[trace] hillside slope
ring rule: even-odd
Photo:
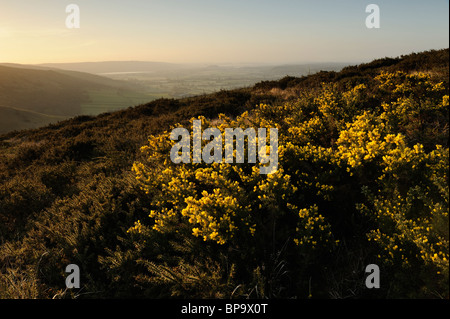
[[[0,124],[1,128],[0,133],[8,132],[13,131],[19,129],[29,129],[46,126],[51,123],[67,119],[67,116],[63,116],[51,115],[41,113],[29,110],[5,106],[0,104]]]
[[[97,114],[102,112],[89,112],[89,107],[102,102],[106,107],[108,103],[101,95],[107,95],[113,102],[108,110],[114,110],[118,108],[115,101],[121,103],[119,107],[136,105],[148,98],[137,90],[132,89],[130,84],[86,73],[59,70],[29,69],[23,66],[10,66],[0,65],[0,114],[0,133],[28,128],[34,128],[42,126],[82,114]],[[30,114],[16,114],[11,112],[12,108],[27,110],[32,112],[41,113],[42,116],[30,118]]]
[[[322,72],[300,78],[287,77],[278,81],[261,82],[253,87],[182,99],[164,99],[98,116],[80,116],[41,128],[0,135],[0,297],[7,298],[103,298],[235,298],[349,298],[448,298],[448,199],[448,141],[449,49],[376,60],[366,64],[346,68],[340,72]],[[176,123],[190,127],[190,118],[204,116],[205,125],[275,125],[280,129],[280,172],[271,176],[253,175],[251,166],[176,166],[162,161],[167,155],[167,134]],[[364,287],[364,266],[376,262],[384,275],[382,289],[369,290]],[[71,263],[79,265],[83,273],[83,290],[66,291],[64,268]],[[230,118],[223,120],[217,119],[222,112]]]

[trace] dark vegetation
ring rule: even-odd
[[[221,112],[233,118],[263,103],[274,105],[296,100],[306,92],[320,90],[323,83],[335,83],[337,90],[348,90],[363,83],[368,91],[361,105],[370,108],[379,106],[389,92],[378,89],[375,77],[382,72],[403,71],[410,74],[424,72],[430,75],[434,83],[442,82],[448,95],[449,83],[449,49],[376,60],[370,63],[346,67],[340,72],[322,72],[299,78],[287,77],[277,81],[261,82],[252,87],[181,99],[161,99],[119,111],[95,116],[80,116],[38,129],[11,132],[0,136],[0,298],[46,298],[61,297],[100,298],[147,298],[192,297],[196,298],[263,297],[304,298],[310,296],[322,298],[336,297],[373,298],[400,297],[448,297],[448,290],[439,286],[427,287],[427,281],[408,286],[408,274],[398,270],[391,278],[399,283],[376,292],[363,289],[365,263],[368,257],[363,245],[341,245],[331,260],[322,255],[315,267],[292,268],[288,258],[282,259],[283,248],[270,256],[271,263],[264,266],[237,253],[232,245],[219,246],[191,237],[181,237],[171,233],[152,232],[144,241],[127,231],[138,220],[148,219],[152,194],[146,194],[139,186],[131,169],[133,163],[146,160],[139,149],[147,143],[148,135],[161,133],[178,123],[188,126],[190,118],[200,116],[215,120]],[[439,128],[430,127],[434,122],[424,120],[422,135],[405,126],[400,128],[413,142],[421,142],[428,150],[438,143],[448,150],[448,114]],[[65,290],[65,267],[72,263],[80,265],[83,289]],[[336,232],[343,241],[352,242],[354,234],[346,228],[352,222],[341,219],[335,223],[343,227]],[[60,90],[61,99],[78,101],[80,92]],[[356,189],[340,189],[341,194],[356,192]],[[299,272],[303,280],[294,283],[290,278],[298,278]],[[245,271],[246,265],[254,265],[253,269]],[[433,281],[434,276],[425,276],[426,280]]]

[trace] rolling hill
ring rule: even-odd
[[[45,126],[51,123],[67,119],[67,116],[57,115],[50,115],[37,112],[29,110],[11,107],[4,106],[0,105],[0,127],[1,125],[0,133],[8,132],[16,130],[29,129]]]
[[[0,65],[0,132],[4,133],[9,131],[40,127],[64,119],[84,114],[98,114],[104,112],[116,110],[125,106],[137,105],[152,98],[127,83],[87,73],[52,69],[33,68],[17,65]]]
[[[179,70],[188,67],[185,65],[161,62],[131,61],[104,61],[100,62],[88,62],[66,63],[49,63],[36,65],[37,67],[52,68],[90,73],[94,74],[109,73],[132,72],[158,72],[175,70]]]

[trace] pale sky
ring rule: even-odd
[[[449,2],[445,0],[366,0],[177,0],[0,0],[0,62],[31,64],[53,62],[70,62],[131,60],[185,63],[294,63],[317,62],[366,62],[386,56],[393,57],[408,53],[449,47]],[[368,29],[364,23],[368,15],[365,11],[366,6],[373,3],[380,7],[380,29]],[[80,29],[70,29],[66,28],[66,6],[73,3],[80,7]]]

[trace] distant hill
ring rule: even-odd
[[[206,73],[211,76],[216,74],[227,75],[239,75],[243,76],[254,75],[258,75],[261,77],[278,77],[287,75],[298,76],[310,74],[323,70],[332,71],[337,71],[349,65],[349,63],[335,63],[331,62],[325,63],[294,64],[272,65],[259,65],[225,64],[221,65],[195,64],[180,64],[160,62],[140,61],[104,61],[102,62],[57,63],[49,63],[29,66],[40,69],[47,69],[66,70],[84,72],[95,74],[108,75],[116,75],[122,73],[146,73],[158,75],[170,75],[183,76],[195,74]]]
[[[0,134],[13,130],[19,130],[29,128],[34,128],[82,114],[97,114],[108,111],[116,110],[123,107],[139,104],[151,98],[134,88],[130,83],[86,73],[35,67],[29,68],[25,66],[10,64],[2,64],[0,68]]]
[[[48,66],[42,65],[27,65],[11,63],[0,63],[0,67],[17,69],[24,70],[47,71],[52,71],[55,73],[61,74],[84,81],[91,82],[101,85],[122,88],[126,88],[131,89],[132,85],[127,82],[115,80],[110,78],[97,75],[93,74],[93,72],[85,72],[77,70],[66,69]],[[17,71],[14,72],[29,72],[27,71]],[[13,69],[8,71],[13,72]],[[35,73],[35,75],[39,73]]]
[[[103,61],[101,62],[90,62],[68,63],[50,63],[35,65],[38,67],[47,67],[67,70],[84,72],[98,74],[104,73],[125,72],[157,72],[183,68],[183,65],[170,63],[158,62],[134,61]]]

